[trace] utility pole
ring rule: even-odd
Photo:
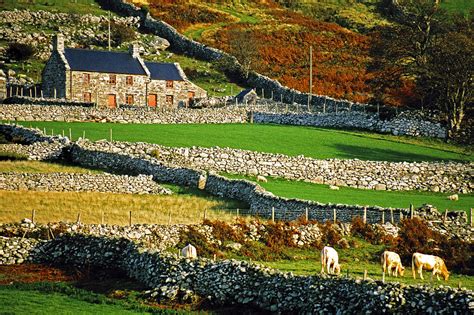
[[[109,10],[108,13],[108,50],[111,51],[111,14]]]
[[[310,74],[309,89],[308,106],[308,111],[310,111],[310,106],[312,99],[312,78],[313,80],[312,66],[313,62],[312,61],[312,44],[310,47]]]

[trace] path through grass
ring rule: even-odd
[[[72,128],[72,136],[75,140],[85,132],[87,138],[92,140],[107,139],[112,128],[114,140],[122,141],[155,143],[168,146],[181,147],[201,146],[206,147],[218,146],[245,149],[255,151],[286,154],[291,156],[302,155],[319,159],[333,158],[390,161],[437,161],[441,160],[468,161],[474,161],[473,152],[467,152],[465,148],[447,144],[440,141],[428,139],[417,139],[391,136],[365,132],[347,131],[309,127],[253,124],[170,124],[166,125],[156,124],[132,124],[45,122],[19,122],[20,124],[45,129],[48,134],[61,134],[63,130],[68,135],[68,129]]]

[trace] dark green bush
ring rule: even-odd
[[[11,59],[18,61],[22,61],[30,59],[34,55],[36,51],[34,47],[32,46],[33,45],[14,42],[15,43],[10,43],[6,51],[6,56]]]

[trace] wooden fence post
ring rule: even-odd
[[[385,211],[382,211],[382,219],[381,220],[382,224],[385,224]]]
[[[398,220],[402,221],[403,219],[403,213],[400,209],[399,216],[400,219]]]
[[[32,223],[36,222],[35,221],[36,212],[33,208],[31,218]]]
[[[367,269],[364,270],[364,275],[363,280],[367,280]]]
[[[44,126],[43,130],[43,134],[46,135],[46,128]]]
[[[205,209],[204,212],[204,220],[208,219],[207,218],[207,209]]]
[[[86,136],[85,130],[83,130],[83,135],[82,139],[85,139],[85,134]]]
[[[309,221],[309,210],[306,206],[305,211],[305,220],[308,221]]]
[[[336,223],[337,217],[336,209],[334,207],[333,212],[333,222]]]
[[[448,214],[448,209],[445,209],[444,216],[444,222],[448,221],[447,220]]]
[[[171,208],[168,213],[168,225],[171,225]]]
[[[81,219],[81,213],[79,212],[77,216],[77,220],[76,223],[80,223]]]
[[[72,141],[72,131],[70,127],[69,130],[69,140]]]
[[[237,208],[236,211],[236,216],[238,219],[239,215],[239,208]]]
[[[470,226],[473,227],[474,225],[473,220],[474,222],[474,214],[473,210],[474,210],[473,208],[470,208]]]
[[[62,137],[66,136],[65,135],[64,128],[62,131]]]
[[[275,212],[274,207],[272,207],[271,214],[271,219],[274,224],[275,221]]]
[[[414,208],[413,204],[410,204],[410,218],[413,219],[414,213]]]
[[[392,224],[394,224],[394,217],[393,210],[394,209],[390,208],[391,223]]]
[[[364,207],[363,219],[363,223],[366,224],[367,224],[367,207]]]
[[[129,226],[132,226],[132,211],[129,211]]]

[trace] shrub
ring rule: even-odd
[[[0,151],[0,161],[7,161],[5,160],[14,161],[27,160],[28,158],[28,156],[26,155],[13,152]]]
[[[36,51],[34,47],[32,45],[28,44],[19,43],[15,42],[16,43],[10,43],[6,51],[6,56],[10,58],[18,61],[22,61],[30,59],[34,55]]]
[[[364,223],[362,218],[358,216],[353,218],[351,222],[351,232],[352,236],[359,237],[373,244],[381,244],[394,245],[395,239],[391,235],[387,235],[382,229],[375,229],[372,225]]]
[[[206,219],[202,224],[210,226],[214,229],[212,233],[214,237],[222,242],[231,241],[241,243],[245,242],[243,233],[235,230],[228,224],[226,222],[217,220],[211,221]]]
[[[219,249],[215,245],[208,242],[205,236],[194,227],[190,226],[187,231],[182,231],[180,237],[180,242],[176,245],[180,249],[184,247],[188,244],[191,244],[196,247],[198,256],[205,257],[211,257],[215,254],[221,256]]]
[[[320,224],[320,227],[322,234],[320,247],[325,246],[327,245],[334,246],[341,240],[342,236],[339,231],[337,231],[334,227],[332,222],[331,221],[327,221],[324,223]]]
[[[111,38],[115,44],[116,46],[120,45],[125,42],[129,42],[136,39],[136,34],[134,30],[128,26],[117,23],[111,23]]]

